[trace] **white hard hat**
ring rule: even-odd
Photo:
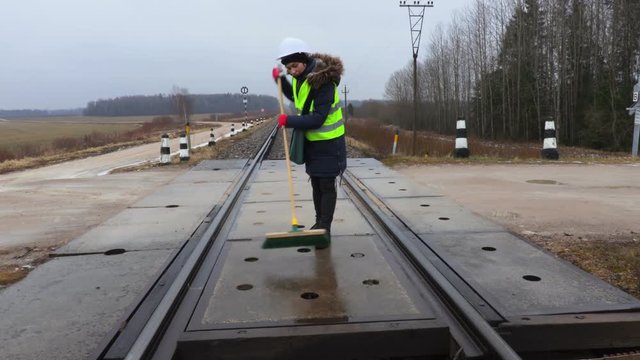
[[[308,45],[303,40],[296,38],[288,37],[283,39],[279,47],[279,55],[277,59],[280,59],[288,55],[299,53],[310,53],[310,49]]]

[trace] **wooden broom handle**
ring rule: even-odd
[[[291,167],[289,153],[288,139],[286,130],[286,126],[282,126],[283,137],[285,157],[286,161],[289,192],[291,212],[291,219],[292,227],[299,225],[295,214],[294,192],[291,172]],[[282,85],[282,81],[281,77],[278,77],[277,82],[278,86],[279,96],[280,114],[284,114],[283,96]]]

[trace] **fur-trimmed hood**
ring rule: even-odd
[[[330,82],[334,82],[337,86],[339,83],[342,75],[344,71],[343,64],[340,58],[326,54],[314,53],[309,56],[315,60],[315,66],[311,72],[306,77],[308,82],[312,88],[317,89],[321,87],[321,86]]]

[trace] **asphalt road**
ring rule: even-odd
[[[443,165],[404,167],[397,170],[421,184],[432,187],[479,215],[499,223],[517,233],[524,235],[538,234],[545,236],[572,236],[589,240],[640,240],[640,162],[625,164],[584,164],[548,163],[532,165],[515,164],[495,165]]]
[[[140,198],[169,182],[187,169],[174,167],[133,173],[109,174],[114,169],[146,162],[158,161],[160,154],[160,141],[156,144],[147,144],[93,157],[71,161],[44,167],[0,175],[0,201],[3,205],[0,209],[0,266],[7,262],[2,260],[25,247],[50,248],[62,245],[112,216]],[[192,146],[208,143],[210,135],[209,130],[192,134]],[[222,127],[215,128],[214,135],[219,138],[231,130],[231,123],[221,123]],[[179,150],[179,138],[170,140],[171,153]]]

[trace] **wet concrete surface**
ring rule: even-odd
[[[221,161],[215,166],[198,168],[179,176],[175,172],[173,181],[134,203],[111,218],[70,242],[56,253],[57,257],[34,270],[23,280],[1,291],[0,296],[0,359],[84,359],[118,325],[125,313],[138,299],[165,264],[222,198],[241,166],[237,161]],[[114,255],[104,255],[108,250],[122,249]],[[226,167],[225,171],[213,170]],[[166,207],[177,203],[178,207]]]
[[[85,359],[113,328],[136,299],[141,296],[150,278],[154,276],[171,254],[170,250],[153,250],[155,251],[133,252],[113,256],[93,255],[56,258],[37,268],[26,279],[0,292],[0,358],[16,360]]]

